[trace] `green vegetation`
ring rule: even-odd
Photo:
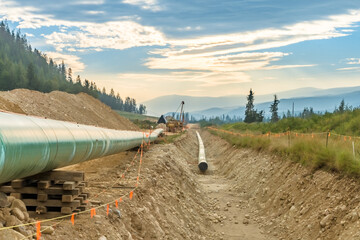
[[[128,119],[138,126],[139,128],[144,129],[149,129],[154,128],[157,126],[157,122],[158,118],[156,117],[148,116],[140,114],[130,112],[120,111],[117,110],[116,112],[123,117],[127,118]]]
[[[245,116],[244,122],[249,123],[258,122],[262,122],[264,118],[264,113],[263,111],[257,112],[258,111],[254,109],[254,93],[251,88],[249,94],[247,97],[247,101],[248,101],[246,105]]]
[[[318,115],[314,114],[307,118],[285,118],[277,122],[273,123],[254,123],[248,124],[241,122],[230,124],[226,124],[221,127],[222,129],[237,132],[241,132],[268,133],[266,132],[278,133],[285,132],[289,130],[303,133],[320,132],[326,132],[329,130],[334,133],[352,136],[360,136],[360,109],[355,109],[342,112],[327,113],[323,115]]]
[[[71,67],[67,70],[64,61],[59,65],[46,55],[35,48],[34,50],[27,40],[25,35],[21,34],[20,30],[17,31],[11,30],[6,22],[0,21],[0,90],[5,91],[19,88],[23,88],[45,92],[49,92],[57,90],[75,94],[82,92],[86,93],[98,99],[114,109],[130,112],[134,112],[142,114],[146,114],[146,107],[141,104],[138,108],[135,99],[128,97],[123,101],[118,93],[115,95],[113,88],[108,95],[105,88],[101,91],[95,83],[86,79],[82,81],[79,75],[74,80]]]
[[[156,141],[155,139],[155,143],[162,144],[166,144],[173,143],[181,137],[185,132],[185,131],[182,132],[170,135],[166,135],[162,137],[157,139]]]
[[[250,148],[260,151],[265,150],[302,164],[310,167],[314,170],[323,169],[330,171],[334,171],[352,176],[360,176],[360,169],[359,158],[354,158],[352,154],[350,142],[344,143],[340,141],[330,140],[328,147],[326,147],[325,142],[326,137],[324,138],[307,138],[309,139],[300,138],[292,139],[291,147],[287,145],[288,138],[287,136],[277,139],[273,139],[257,137],[242,137],[213,130],[208,130],[213,134],[219,136],[235,146],[241,148],[241,147]]]

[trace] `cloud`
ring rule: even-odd
[[[97,50],[106,48],[111,49],[116,49],[120,50],[133,47],[158,45],[157,46],[165,45],[165,39],[162,33],[157,30],[153,27],[144,26],[131,21],[118,21],[116,22],[94,23],[85,23],[80,26],[79,29],[65,32],[55,32],[44,36],[47,43],[56,47],[57,51],[61,51],[69,49],[84,50]]]
[[[60,52],[64,50],[75,51],[91,50],[100,51],[104,48],[116,49],[120,50],[133,47],[154,45],[161,46],[165,44],[165,38],[163,34],[154,27],[144,26],[133,21],[129,20],[123,20],[100,23],[69,21],[56,19],[50,15],[40,14],[38,9],[32,7],[20,6],[11,1],[0,0],[0,16],[9,20],[20,23],[18,27],[23,29],[48,27],[55,26],[59,27],[59,31],[54,31],[50,34],[41,35],[46,39],[46,43],[54,46],[56,50]],[[99,11],[95,13],[101,13]]]
[[[127,83],[135,83],[137,84],[146,82],[151,84],[168,82],[172,84],[177,83],[193,83],[197,85],[197,86],[208,87],[224,85],[233,84],[237,84],[251,81],[250,80],[250,76],[242,72],[231,72],[227,73],[215,72],[191,71],[183,72],[174,72],[161,74],[139,73],[128,73],[118,74],[117,76],[120,81]]]
[[[360,63],[360,58],[347,58],[346,61],[347,59],[347,64],[352,65],[359,65]]]
[[[81,0],[79,1],[75,1],[71,4],[76,5],[101,5],[105,3],[105,0]]]
[[[59,64],[63,61],[66,62],[67,67],[70,67],[74,73],[78,73],[83,71],[85,68],[86,67],[85,64],[80,61],[80,57],[73,55],[64,54],[56,52],[46,52],[46,55],[54,61]]]
[[[360,67],[346,67],[344,68],[339,68],[336,70],[343,71],[356,71],[360,70]]]
[[[106,13],[103,11],[85,11],[86,14],[93,15],[101,15]]]
[[[156,0],[123,0],[122,3],[138,6],[145,10],[148,10],[156,12],[159,11],[163,10],[158,3],[158,1]]]
[[[202,30],[202,27],[200,26],[193,27],[191,26],[185,26],[187,27],[177,28],[178,31],[198,31]]]

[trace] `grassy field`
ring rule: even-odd
[[[138,126],[139,128],[144,129],[150,129],[151,127],[155,128],[157,124],[158,118],[156,117],[144,115],[133,113],[121,111],[115,111],[120,115],[128,119]]]
[[[343,113],[328,113],[324,115],[315,115],[307,119],[297,118],[289,118],[283,119],[275,123],[255,123],[249,124],[241,122],[237,123],[223,125],[222,128],[228,130],[238,132],[243,132],[247,131],[261,133],[273,132],[274,133],[285,132],[289,130],[294,131],[305,133],[318,132],[325,132],[329,130],[334,133],[352,136],[360,136],[360,110],[358,109],[352,111],[347,111]]]
[[[221,137],[238,148],[251,148],[260,151],[268,151],[310,167],[315,170],[320,169],[325,169],[329,171],[334,171],[352,176],[360,177],[360,138],[355,136],[360,136],[360,110],[355,110],[341,114],[337,113],[333,114],[327,114],[323,116],[314,116],[308,119],[292,118],[282,120],[276,123],[256,123],[250,124],[242,123],[238,123],[223,125],[219,129],[233,132],[234,134],[209,129],[210,132]],[[330,136],[326,133],[328,129],[332,130]],[[248,132],[248,136],[239,136]],[[272,131],[272,135],[264,134]],[[290,128],[292,132],[286,134]],[[285,134],[277,134],[275,133],[285,133]]]

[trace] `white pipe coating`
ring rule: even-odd
[[[207,162],[206,161],[205,152],[205,148],[202,140],[200,134],[196,131],[199,144],[199,153],[198,160],[199,164],[198,165],[199,169],[203,172],[207,170],[208,166]]]

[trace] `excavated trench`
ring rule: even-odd
[[[125,199],[119,206],[118,212],[112,204],[108,217],[105,209],[98,209],[96,217],[92,218],[86,214],[78,216],[73,227],[69,220],[57,225],[52,235],[44,235],[45,239],[112,239],[249,239],[360,239],[360,224],[359,220],[360,206],[359,183],[355,180],[322,171],[314,172],[292,161],[284,160],[272,155],[247,149],[236,149],[224,140],[205,131],[199,131],[204,142],[209,169],[204,173],[200,172],[197,165],[198,146],[195,130],[190,129],[172,144],[153,144],[144,155],[139,188],[135,191],[133,200]],[[94,196],[102,192],[96,200],[105,203],[117,198],[128,191],[127,187],[134,183],[138,169],[130,163],[135,153],[131,151],[68,167],[68,169],[81,170],[85,171],[90,185],[87,190]],[[113,188],[108,188],[116,180],[120,178],[123,171],[127,167],[131,168],[126,181]]]

